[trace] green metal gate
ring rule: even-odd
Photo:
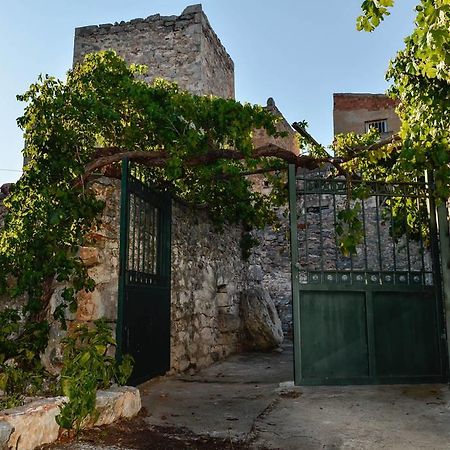
[[[323,173],[306,173],[296,177],[295,168],[290,166],[290,190],[295,366],[296,384],[362,384],[440,382],[446,380],[445,331],[440,287],[441,283],[436,232],[436,219],[433,202],[427,183],[372,184],[369,198],[360,201],[359,219],[362,224],[363,240],[355,255],[346,257],[340,252],[336,230],[338,212],[348,205],[348,187],[344,179],[329,178]],[[400,223],[392,211],[392,204],[400,199],[405,205],[413,203],[427,215],[423,231],[412,237],[407,223]],[[407,232],[395,235],[401,228]]]
[[[118,355],[131,354],[135,360],[131,383],[136,384],[167,372],[170,366],[170,241],[171,219],[171,199],[169,194],[155,192],[151,186],[151,178],[145,168],[124,160],[122,164],[121,210],[119,300],[117,329]]]

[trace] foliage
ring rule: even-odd
[[[132,366],[132,360],[130,356],[125,356],[119,365],[115,358],[108,355],[108,348],[116,344],[111,335],[111,330],[106,322],[100,320],[95,322],[95,326],[90,330],[87,325],[80,325],[64,339],[63,369],[61,375],[61,386],[63,394],[70,400],[62,406],[60,413],[55,419],[62,428],[79,430],[84,420],[90,415],[95,421],[96,393],[98,389],[107,389],[112,383],[125,384],[131,374]]]
[[[361,203],[356,203],[352,206],[349,205],[345,208],[338,212],[337,216],[336,233],[338,237],[339,246],[344,256],[348,256],[351,254],[356,254],[357,245],[362,241],[364,234],[363,226],[359,217],[361,210]]]
[[[14,408],[20,406],[22,406],[24,402],[24,398],[22,395],[18,394],[14,394],[6,397],[0,397],[0,411],[7,409]]]
[[[44,321],[39,323],[27,322],[20,324],[20,316],[17,311],[11,308],[7,308],[0,312],[0,365],[12,359],[23,368],[28,369],[33,368],[36,360],[36,356],[45,349],[47,343],[48,323]],[[19,335],[22,339],[16,339]]]
[[[252,191],[252,181],[241,174],[257,170],[268,171],[280,168],[280,162],[275,158],[261,158],[253,152],[252,133],[255,128],[264,128],[269,135],[279,136],[275,129],[276,118],[261,107],[213,97],[198,97],[182,91],[174,84],[159,80],[150,85],[144,81],[145,66],[128,65],[112,51],[91,55],[69,72],[65,81],[42,75],[19,100],[27,103],[23,117],[17,120],[24,132],[25,142],[24,155],[28,161],[23,174],[4,203],[8,210],[4,227],[0,232],[0,293],[13,298],[25,296],[25,306],[17,311],[6,311],[0,318],[4,326],[0,332],[1,381],[7,390],[24,386],[20,380],[30,378],[27,374],[41,371],[40,354],[45,347],[49,328],[47,318],[55,280],[65,284],[61,304],[53,314],[65,326],[65,309],[77,310],[77,292],[93,290],[94,284],[77,253],[86,233],[96,227],[103,205],[88,188],[89,177],[103,172],[89,169],[91,164],[99,159],[124,152],[144,152],[147,159],[141,157],[140,162],[150,162],[153,180],[156,186],[192,203],[207,204],[219,228],[225,222],[243,222],[246,228],[260,227],[274,219],[273,208],[284,194],[282,185],[269,196]],[[79,425],[80,418],[91,410],[93,386],[108,382],[112,378],[113,363],[101,351],[103,343],[84,352],[82,357],[74,356],[80,344],[96,340],[85,329],[68,338],[66,355],[73,353],[74,359],[65,357],[64,388],[71,400],[62,412],[59,420],[64,426]],[[83,369],[85,363],[103,371],[98,380]],[[114,164],[108,164],[108,174],[115,173]],[[107,341],[104,333],[98,338]]]
[[[379,137],[374,130],[363,136],[358,136],[352,133],[335,137],[332,152],[341,162],[335,175],[343,175],[349,180],[358,180],[349,193],[349,201],[368,198],[375,182],[397,183],[424,180],[427,172],[437,201],[445,201],[450,195],[450,6],[449,0],[421,0],[416,7],[415,29],[405,40],[405,46],[390,63],[386,76],[392,83],[389,94],[399,102],[397,112],[401,120],[401,128],[398,141],[393,140],[378,146]],[[428,236],[426,203],[393,196],[387,201],[385,214],[391,214],[391,235],[395,240],[406,233],[411,239],[422,239],[427,242]],[[344,253],[356,253],[356,246],[362,239],[357,211],[358,202],[340,213],[338,227],[339,243]],[[366,0],[361,4],[362,14],[357,21],[357,29],[372,32],[390,13],[390,8],[394,6],[394,0]]]
[[[139,77],[146,72],[143,66],[129,66],[112,51],[87,56],[84,62],[69,72],[65,82],[47,76],[43,77],[18,99],[28,102],[24,116],[17,121],[25,133],[24,155],[29,161],[22,177],[5,203],[9,210],[0,239],[0,291],[7,291],[13,297],[25,292],[29,295],[28,310],[35,313],[46,307],[44,281],[55,278],[71,285],[65,292],[65,303],[75,308],[75,293],[81,289],[91,290],[93,285],[76,253],[86,231],[92,227],[103,205],[84,186],[83,177],[87,164],[98,156],[98,146],[115,151],[142,151],[164,155],[163,169],[153,168],[155,184],[192,203],[207,204],[218,223],[243,221],[248,226],[261,226],[273,219],[272,198],[252,191],[250,180],[240,175],[244,171],[256,168],[262,159],[253,156],[252,131],[256,128],[265,128],[270,135],[277,135],[274,116],[259,107],[219,98],[193,95],[179,90],[177,85],[158,80],[151,86]],[[238,149],[244,160],[215,158],[209,162],[206,157],[210,152],[225,153]],[[8,286],[6,274],[12,275],[16,281],[14,286]]]
[[[45,321],[36,323],[28,322],[21,323],[19,313],[10,307],[0,312],[0,388],[8,397],[2,400],[5,405],[18,405],[24,395],[30,396],[48,389],[49,386],[44,386],[44,378],[48,376],[43,369],[39,360],[40,353],[45,349],[47,342],[48,325]]]
[[[450,0],[420,0],[416,7],[415,29],[405,40],[405,48],[398,52],[395,58],[391,61],[386,77],[392,82],[391,95],[399,101],[398,113],[402,123],[400,134],[402,145],[394,162],[386,175],[387,180],[422,178],[426,169],[434,174],[436,192],[438,199],[444,200],[450,196],[450,151],[449,147],[450,133]],[[363,14],[358,21],[358,28],[370,31],[377,27],[380,21],[389,12],[387,8],[395,3],[391,0],[367,0],[362,3]]]
[[[361,6],[363,13],[357,20],[357,28],[360,30],[369,31],[373,31],[380,23],[384,18],[384,16],[390,15],[389,8],[394,5],[394,0],[365,0]]]

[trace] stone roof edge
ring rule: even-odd
[[[161,16],[160,13],[151,15],[145,18],[137,18],[126,21],[122,21],[118,22],[84,26],[75,28],[75,33],[79,35],[85,35],[92,34],[100,30],[104,29],[108,30],[115,27],[120,27],[137,24],[149,22],[163,21],[164,22],[174,22],[178,20],[187,20],[193,18],[197,14],[201,13],[206,17],[203,11],[201,3],[195,5],[191,5],[185,8],[179,16],[174,15],[168,16]]]

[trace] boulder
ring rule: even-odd
[[[42,445],[51,443],[57,440],[62,431],[54,418],[60,413],[60,408],[68,399],[64,397],[54,397],[35,400],[25,405],[0,412],[0,449],[32,450]],[[106,391],[98,391],[96,398],[96,413],[93,418],[88,418],[83,422],[82,427],[87,428],[95,427],[112,423],[117,420],[124,418],[130,418],[136,415],[141,408],[141,402],[139,390],[133,387],[124,386],[122,387],[114,387]]]
[[[264,351],[270,351],[280,346],[283,340],[283,334],[281,321],[276,310],[275,305],[267,290],[260,286],[256,286],[241,293],[241,315],[247,337],[246,344],[250,349]]]
[[[4,421],[0,421],[0,450],[7,450],[8,446],[8,442],[11,435],[13,433],[14,429],[10,423]]]

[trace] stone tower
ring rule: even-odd
[[[75,30],[74,53],[74,63],[81,61],[85,54],[96,51],[113,49],[129,63],[145,64],[150,71],[147,78],[149,82],[158,77],[177,82],[180,87],[198,95],[210,94],[226,98],[234,98],[234,63],[212,28],[200,5],[187,6],[180,16],[162,16],[158,14],[142,19],[135,19],[128,22],[81,27]]]

